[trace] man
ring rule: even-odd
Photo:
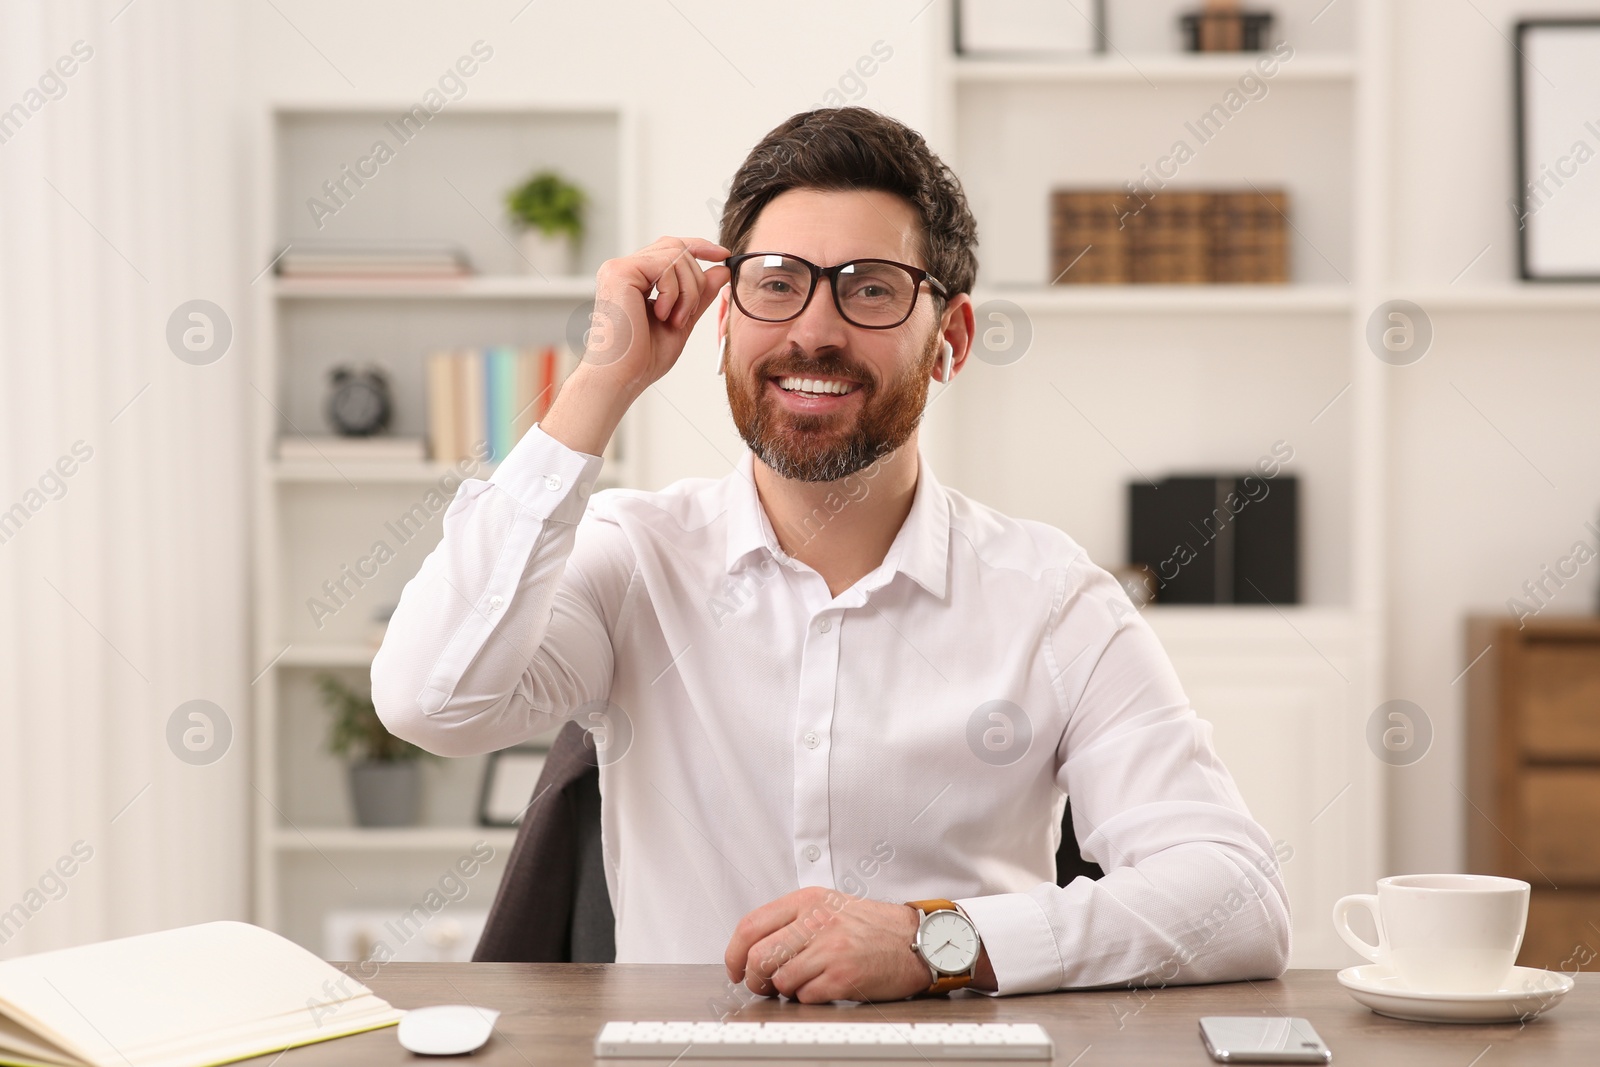
[[[597,308],[611,310],[603,350],[590,350],[548,411],[487,481],[466,481],[445,516],[443,540],[405,590],[373,666],[374,702],[391,731],[441,755],[469,755],[511,746],[575,717],[599,730],[605,863],[620,962],[725,962],[731,982],[808,1002],[893,999],[964,986],[1001,994],[1076,987],[1277,977],[1289,957],[1288,907],[1272,843],[1249,813],[1158,643],[1114,580],[1058,529],[1005,517],[939,485],[916,444],[930,383],[959,375],[973,347],[976,228],[957,180],[913,130],[864,108],[797,114],[754,148],[732,183],[718,243],[667,237],[598,270]],[[589,496],[604,448],[630,404],[675,364],[694,325],[713,302],[730,410],[750,453],[724,478],[682,480],[657,493],[617,490]],[[1053,884],[1064,794],[1071,794],[1076,838],[1106,876]]]

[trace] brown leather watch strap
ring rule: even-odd
[[[922,995],[941,995],[963,987],[970,983],[974,977],[971,973],[954,975],[937,975]],[[913,907],[925,915],[931,912],[943,910],[958,911],[954,902],[946,899],[928,899],[907,902],[908,906]]]

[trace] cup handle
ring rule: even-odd
[[[1378,908],[1378,897],[1372,894],[1356,894],[1343,897],[1337,901],[1333,909],[1332,917],[1337,934],[1356,952],[1375,963],[1386,963],[1389,955],[1389,946]],[[1351,930],[1348,921],[1348,915],[1351,909],[1358,906],[1365,907],[1371,915],[1377,932],[1378,942],[1375,946],[1365,941]]]

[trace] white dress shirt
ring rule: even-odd
[[[620,962],[720,963],[737,920],[754,908],[803,886],[826,886],[878,900],[955,899],[977,926],[1002,994],[1080,987],[1276,977],[1287,966],[1289,913],[1273,844],[1250,814],[1156,638],[1113,579],[1060,530],[1009,518],[941,485],[921,458],[912,507],[881,565],[835,597],[817,571],[783,553],[754,488],[751,455],[723,479],[684,479],[659,492],[592,489],[602,460],[567,448],[534,426],[487,480],[466,480],[445,514],[443,539],[405,589],[371,669],[376,709],[392,732],[440,755],[467,756],[519,744],[574,717],[599,730],[604,858]],[[1053,865],[1067,793],[1081,850],[1107,873],[1058,888]],[[873,489],[870,467],[811,518],[812,531]]]

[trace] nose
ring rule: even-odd
[[[788,339],[805,351],[813,353],[828,348],[842,348],[847,344],[852,326],[841,317],[835,304],[832,291],[827,279],[819,277],[816,288],[802,313],[788,323]]]

